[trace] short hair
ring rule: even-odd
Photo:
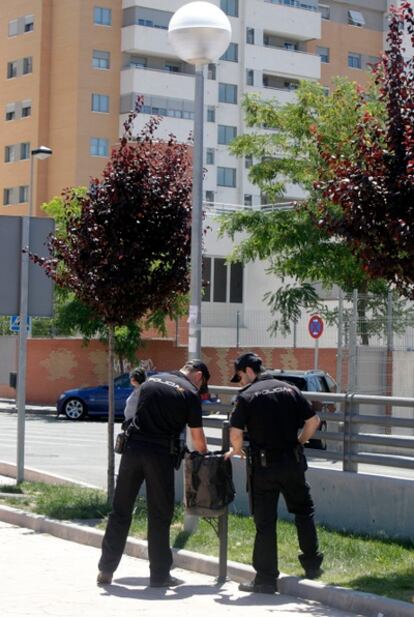
[[[145,381],[147,377],[146,373],[144,369],[140,367],[136,367],[131,371],[129,375],[130,379],[133,379],[140,384],[141,384]]]

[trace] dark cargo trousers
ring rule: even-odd
[[[124,550],[137,494],[144,480],[146,484],[146,494],[148,513],[148,551],[151,582],[161,581],[168,577],[172,563],[172,554],[169,544],[169,535],[174,507],[174,463],[169,448],[152,443],[137,442],[130,439],[121,459],[113,503],[102,545],[102,553],[98,566],[100,571],[113,573],[118,566]]]
[[[254,518],[256,532],[253,554],[253,566],[256,571],[256,583],[273,584],[279,575],[277,547],[277,511],[279,497],[281,493],[285,499],[288,511],[294,514],[297,531],[299,546],[302,552],[298,557],[305,571],[318,568],[322,564],[323,556],[318,550],[318,542],[316,529],[314,521],[314,506],[310,492],[310,488],[305,479],[304,471],[294,460],[282,464],[276,463],[264,468],[254,464],[252,481]]]

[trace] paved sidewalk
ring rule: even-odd
[[[212,578],[201,574],[175,569],[174,574],[186,582],[173,590],[153,589],[148,587],[148,565],[145,561],[124,556],[112,584],[103,589],[96,586],[95,581],[99,551],[95,548],[81,545],[0,522],[0,580],[1,584],[0,613],[1,617],[95,617],[134,616],[157,617],[164,611],[170,611],[171,616],[196,617],[233,615],[250,617],[254,611],[254,617],[266,617],[270,614],[282,617],[310,616],[315,617],[355,617],[355,613],[344,612],[312,602],[300,601],[292,597],[279,595],[269,596],[246,594],[239,592],[236,584],[230,582],[218,588]]]

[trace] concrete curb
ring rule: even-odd
[[[350,590],[300,578],[281,574],[278,583],[280,593],[318,602],[332,607],[370,617],[413,617],[414,607],[408,603],[367,593]],[[0,520],[7,523],[28,528],[38,532],[48,533],[63,539],[95,547],[100,548],[103,535],[103,531],[70,522],[61,522],[39,515],[30,513],[8,506],[0,505]],[[175,566],[216,577],[218,573],[218,558],[205,556],[185,550],[173,549],[174,561]],[[254,571],[252,567],[229,560],[228,565],[228,577],[237,582],[247,581],[253,577]],[[125,552],[128,556],[144,559],[148,559],[147,545],[145,541],[129,538],[126,545]],[[43,474],[48,477],[50,482],[53,477],[49,474]],[[5,463],[0,463],[0,473],[2,467]],[[56,477],[55,482],[63,479]],[[68,481],[72,484],[79,484],[75,482]]]

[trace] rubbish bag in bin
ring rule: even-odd
[[[197,452],[186,453],[184,461],[184,484],[185,502],[187,513],[205,517],[216,517],[223,514],[228,504],[234,500],[235,492],[232,476],[232,465],[230,459],[225,460],[223,451],[201,454]]]

